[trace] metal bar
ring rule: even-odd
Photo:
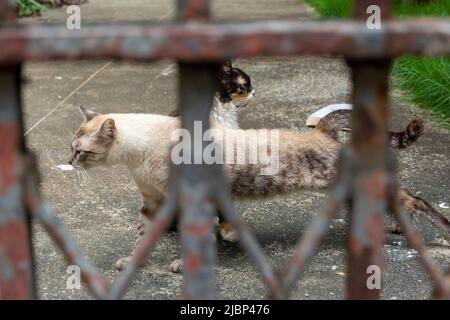
[[[178,180],[179,200],[181,215],[181,237],[183,249],[184,273],[184,298],[191,299],[214,299],[216,295],[215,274],[214,269],[216,261],[216,248],[213,236],[214,231],[213,218],[217,211],[212,199],[217,187],[217,182],[214,178],[220,174],[221,166],[204,164],[203,151],[206,145],[202,138],[205,131],[209,129],[209,117],[214,95],[216,91],[218,66],[214,64],[191,64],[179,63],[180,78],[179,87],[179,108],[181,116],[181,127],[189,131],[191,138],[190,150],[183,150],[190,153],[191,164],[179,164],[180,175]]]
[[[443,298],[450,299],[450,287],[446,283],[445,277],[441,267],[433,259],[428,252],[423,239],[421,235],[413,225],[410,216],[403,210],[399,210],[397,204],[394,212],[398,221],[411,248],[415,249],[418,253],[422,264],[430,277],[434,287],[434,296],[438,298]]]
[[[195,20],[203,22],[209,20],[210,10],[210,0],[177,0],[177,10],[178,20],[182,21],[189,20]]]
[[[35,292],[33,276],[33,268],[31,248],[31,237],[30,220],[28,214],[21,203],[23,194],[22,182],[24,170],[23,159],[24,146],[22,125],[20,92],[21,84],[21,66],[0,67],[0,200],[0,299],[31,299],[35,297]]]
[[[85,24],[81,30],[74,32],[61,25],[5,26],[0,29],[0,64],[30,60],[83,59],[98,59],[111,58],[128,60],[149,61],[164,59],[173,59],[186,62],[203,61],[217,61],[237,57],[246,58],[260,56],[330,55],[342,55],[352,58],[371,58],[394,57],[405,54],[430,56],[443,55],[450,55],[450,21],[446,19],[422,19],[384,22],[382,30],[369,30],[364,22],[345,21],[307,22],[288,21],[256,22],[233,24],[201,24],[195,23],[159,25],[117,24],[89,25]]]
[[[14,20],[17,16],[16,0],[0,0],[0,20],[6,21],[10,20]]]
[[[354,175],[352,180],[351,210],[347,249],[348,257],[347,298],[352,299],[379,299],[381,290],[381,278],[378,286],[374,282],[370,287],[368,281],[368,273],[378,271],[370,271],[369,267],[373,267],[380,272],[380,278],[384,267],[384,215],[387,209],[388,185],[391,179],[388,163],[387,140],[386,136],[388,117],[388,82],[390,67],[390,61],[377,60],[347,60],[351,69],[353,86],[352,99],[354,107],[352,117],[352,135],[353,163]],[[391,0],[375,0],[370,2],[366,0],[356,0],[354,4],[353,16],[357,19],[365,20],[370,5],[374,5],[384,11],[383,17],[389,18],[391,8]],[[388,37],[385,42],[390,45],[392,40]],[[387,22],[382,21],[384,29]]]
[[[72,264],[80,267],[82,278],[95,297],[100,299],[106,297],[107,287],[107,282],[97,270],[84,256],[82,251],[69,231],[53,212],[49,205],[41,198],[39,187],[39,176],[35,157],[28,153],[24,160],[26,167],[26,175],[24,183],[24,200],[26,208],[31,214],[35,218],[41,223],[47,232],[60,249],[68,261]]]
[[[388,100],[388,79],[390,67],[389,61],[377,61],[348,61],[352,71],[353,93],[353,114],[352,143],[354,159],[354,169],[351,222],[348,240],[348,264],[347,297],[351,299],[379,299],[380,288],[370,288],[367,284],[369,266],[374,266],[383,270],[384,266],[383,246],[384,242],[384,214],[387,209],[387,185],[389,176],[386,172],[387,162],[387,147],[386,143]]]

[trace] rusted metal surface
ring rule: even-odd
[[[441,19],[425,19],[408,21],[384,22],[382,30],[369,30],[364,22],[343,21],[329,22],[281,21],[232,24],[203,24],[197,23],[158,25],[146,25],[114,24],[90,25],[84,24],[82,29],[75,32],[60,25],[6,26],[0,29],[0,64],[30,60],[79,59],[98,59],[109,58],[148,61],[163,59],[173,59],[186,62],[205,61],[218,61],[229,58],[244,57],[271,56],[318,55],[328,54],[359,58],[372,58],[393,57],[405,54],[428,55],[450,55],[450,21]]]
[[[0,0],[0,20],[13,20],[17,17],[16,2],[15,0]]]
[[[213,200],[214,191],[218,189],[214,178],[221,169],[220,165],[204,165],[203,151],[207,144],[202,140],[202,148],[197,147],[199,142],[195,140],[195,135],[191,133],[191,164],[181,164],[179,169],[180,175],[178,179],[178,198],[181,214],[181,237],[183,249],[184,273],[184,297],[188,299],[212,299],[216,297],[215,273],[214,268],[216,261],[216,248],[214,240],[213,216],[217,213]],[[210,113],[216,88],[218,66],[214,64],[189,64],[179,63],[179,108],[181,116],[181,127],[194,134],[195,121],[201,125],[201,138],[209,126]]]
[[[384,256],[383,252],[384,238],[384,215],[387,210],[387,184],[389,180],[387,171],[387,147],[386,138],[388,114],[388,79],[390,67],[390,61],[350,61],[349,64],[352,72],[353,92],[352,100],[353,104],[352,139],[353,159],[352,204],[350,229],[348,236],[348,259],[347,298],[352,299],[378,299],[380,294],[380,288],[369,288],[367,281],[370,274],[368,266],[374,266],[383,272],[384,266]]]
[[[22,154],[23,148],[21,120],[20,83],[20,66],[12,66],[5,68],[0,68],[0,299],[29,299],[34,297],[30,228],[28,215],[21,201],[23,195],[22,180],[24,171]]]
[[[380,58],[376,60],[347,60],[348,64],[351,70],[352,80],[352,102],[353,106],[352,123],[352,163],[353,177],[351,183],[352,194],[350,196],[351,205],[350,224],[347,239],[347,265],[348,275],[346,284],[347,288],[346,294],[348,299],[379,299],[381,291],[381,281],[369,284],[369,275],[380,270],[378,277],[382,276],[384,269],[384,216],[388,208],[388,191],[390,180],[388,161],[387,131],[388,115],[388,85],[391,61]],[[366,20],[369,5],[376,5],[380,10],[384,18],[389,18],[391,10],[391,0],[380,0],[376,1],[361,0],[354,2],[353,13],[355,19]],[[392,43],[393,39],[387,38],[388,44]],[[382,19],[383,29],[387,23]]]

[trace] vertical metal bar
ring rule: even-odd
[[[216,293],[214,268],[216,259],[216,249],[213,237],[213,215],[217,212],[212,200],[213,194],[217,189],[213,182],[214,176],[218,177],[220,173],[219,165],[207,165],[203,163],[203,151],[205,144],[202,140],[203,134],[209,127],[209,115],[213,100],[213,96],[216,89],[216,78],[217,66],[213,64],[189,64],[179,63],[180,75],[180,111],[182,118],[182,128],[187,129],[191,134],[191,164],[180,164],[179,189],[179,202],[182,215],[181,220],[181,236],[183,248],[184,272],[184,297],[190,299],[215,299]]]
[[[23,160],[24,146],[22,125],[20,93],[21,71],[20,66],[0,67],[0,299],[29,299],[34,298],[33,267],[31,249],[30,219],[23,205],[23,189],[22,182],[24,169]]]
[[[388,103],[388,79],[390,63],[386,61],[350,61],[349,64],[352,70],[353,92],[353,118],[352,141],[354,160],[354,169],[352,205],[350,232],[348,240],[348,265],[347,296],[351,299],[379,299],[380,288],[370,288],[367,283],[370,272],[383,271],[384,263],[383,247],[384,241],[384,214],[387,209],[387,186],[388,182],[387,165],[387,149],[386,138]],[[374,266],[377,271],[370,271],[369,266]]]
[[[0,0],[0,20],[13,20],[17,17],[16,2],[15,0]]]
[[[23,128],[21,104],[21,65],[0,66],[0,299],[35,299],[35,287],[33,269],[31,234],[31,219],[23,204],[23,180],[25,169],[24,163],[25,143],[23,136]],[[0,21],[12,21],[17,17],[16,0],[0,0]]]
[[[204,133],[209,127],[209,116],[216,88],[217,65],[213,64],[193,64],[179,63],[180,78],[179,85],[179,106],[182,122],[181,127],[188,130],[191,136],[191,144],[190,149],[191,157],[191,164],[181,164],[179,168],[178,185],[178,193],[181,216],[181,237],[183,249],[184,271],[184,297],[188,299],[214,299],[216,295],[216,290],[214,268],[216,260],[216,249],[213,237],[213,216],[217,210],[212,200],[215,190],[213,178],[220,173],[221,168],[216,165],[207,165],[203,163],[203,151],[205,144],[202,139]],[[177,0],[177,16],[179,21],[192,20],[198,20],[207,21],[209,14],[209,0]]]
[[[375,279],[381,277],[384,266],[384,215],[388,208],[387,193],[389,180],[386,136],[388,117],[388,79],[390,67],[390,61],[375,60],[369,61],[354,61],[348,61],[352,74],[353,92],[352,96],[353,104],[352,130],[353,166],[354,170],[351,220],[348,241],[348,264],[347,295],[348,299],[379,299],[381,290],[381,279]],[[390,10],[391,0],[357,0],[354,4],[354,18],[359,19],[367,19],[367,8],[371,5],[377,5],[380,9],[382,18],[390,18]],[[370,274],[375,277],[369,279]]]

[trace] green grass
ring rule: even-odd
[[[432,110],[435,115],[441,118],[450,120],[450,58],[429,58],[403,57],[396,60],[393,69],[393,82],[394,86],[403,91],[409,93],[403,96],[405,99],[419,106]]]
[[[394,15],[401,18],[415,16],[435,16],[448,17],[450,12],[450,0],[433,0],[428,4],[422,4],[414,3],[414,0],[396,0],[394,3]],[[316,9],[316,10],[322,17],[331,18],[345,18],[350,17],[352,12],[353,0],[303,0],[303,2],[307,3]]]
[[[448,17],[450,12],[450,0],[436,0],[432,1],[428,4],[412,4],[412,0],[406,0],[400,1],[398,0],[394,2],[394,15],[401,18],[415,16],[427,16]]]
[[[304,0],[302,1],[312,6],[322,17],[331,18],[341,18],[350,17],[352,10],[352,1],[350,0]]]
[[[392,73],[391,82],[394,88],[400,91],[404,100],[414,104],[422,108],[430,110],[443,125],[450,129],[450,58],[429,58],[403,57],[395,60]],[[402,18],[414,16],[428,16],[449,17],[450,13],[450,0],[436,0],[432,1],[428,4],[418,4],[411,0],[395,0],[393,14],[397,17]],[[314,8],[322,17],[329,18],[346,18],[351,16],[353,0],[302,0]]]
[[[16,0],[17,7],[19,15],[22,16],[26,16],[39,15],[46,11],[47,11],[48,7],[47,6],[42,4],[35,0]]]

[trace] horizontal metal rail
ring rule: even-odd
[[[213,61],[236,57],[245,58],[260,56],[336,55],[341,55],[351,58],[386,58],[409,54],[427,56],[450,55],[450,21],[446,19],[416,19],[387,22],[383,23],[381,30],[369,30],[365,22],[351,21],[302,22],[294,21],[277,21],[242,23],[208,24],[193,22],[182,24],[155,25],[149,24],[112,24],[92,25],[84,24],[81,30],[68,30],[64,25],[36,25],[30,26],[5,24],[0,29],[0,64],[19,62],[28,60],[83,59],[100,59],[111,58],[142,61],[173,59],[186,62]]]

